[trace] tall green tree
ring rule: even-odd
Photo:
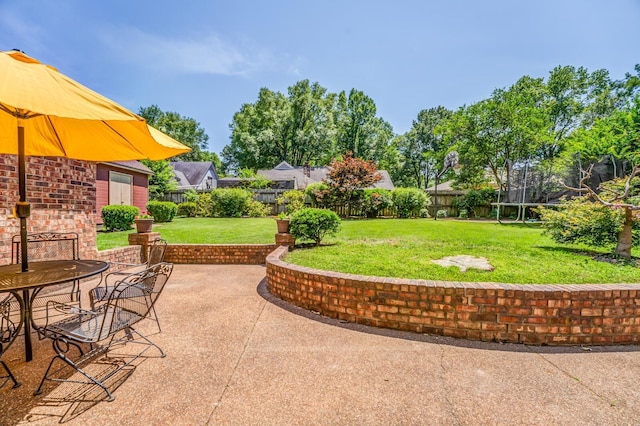
[[[157,161],[147,160],[140,161],[146,166],[154,172],[149,178],[149,184],[148,188],[150,200],[161,200],[165,193],[175,190],[177,187],[177,183],[174,178],[173,170],[170,164],[169,160],[161,160]]]
[[[219,157],[215,153],[207,151],[208,141],[209,138],[205,131],[195,119],[181,115],[175,112],[164,112],[156,105],[140,108],[138,114],[147,120],[148,124],[186,145],[192,149],[190,152],[173,157],[173,161],[209,161],[213,162],[217,169],[221,163]]]
[[[410,176],[415,186],[425,188],[429,186],[430,180],[436,174],[449,147],[443,137],[443,133],[438,129],[452,116],[452,112],[444,107],[440,106],[420,111],[410,130],[403,138],[398,140],[398,150],[402,160],[404,173]]]
[[[221,170],[222,164],[216,153],[206,151],[208,137],[198,122],[191,118],[182,116],[175,112],[164,112],[156,104],[148,107],[140,107],[138,114],[147,120],[148,124],[188,146],[192,148],[190,152],[176,156],[168,160],[153,161],[148,159],[141,162],[155,173],[149,179],[149,195],[151,199],[161,199],[165,193],[174,190],[178,184],[173,180],[174,174],[168,161],[211,161],[217,171]]]
[[[378,161],[382,159],[393,134],[391,125],[382,119],[376,116],[377,108],[373,100],[361,91],[351,89],[348,95],[343,91],[338,94],[335,112],[335,118],[337,145],[338,152],[352,152],[354,156],[362,159]]]
[[[238,170],[245,168],[255,169],[272,167],[285,160],[293,166],[312,165],[325,165],[338,154],[351,151],[368,160],[381,160],[393,135],[391,125],[376,115],[376,106],[372,99],[353,88],[347,96],[344,91],[337,95],[329,92],[318,83],[311,83],[307,80],[303,80],[288,88],[287,95],[262,88],[255,103],[244,104],[234,116],[230,125],[231,141],[222,151],[224,163],[229,169]]]
[[[253,104],[244,104],[234,116],[233,121],[230,125],[231,135],[231,143],[223,148],[222,154],[226,167],[235,170],[245,168],[256,169],[273,167],[283,160],[295,166],[306,164],[325,164],[334,152],[335,127],[333,121],[333,107],[335,96],[317,83],[310,84],[308,80],[303,80],[288,88],[288,96],[262,88],[259,93],[257,102]]]

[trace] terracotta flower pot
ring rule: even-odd
[[[136,219],[135,221],[137,233],[148,233],[152,231],[152,226],[154,221],[151,217],[151,219]]]
[[[278,219],[276,220],[278,233],[288,233],[289,231],[289,219]]]

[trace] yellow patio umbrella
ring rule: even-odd
[[[16,213],[20,219],[22,259],[22,271],[28,271],[26,218],[30,215],[30,208],[26,198],[25,156],[54,156],[91,161],[118,161],[148,159],[155,160],[164,159],[190,151],[190,148],[149,126],[144,119],[123,107],[60,73],[53,67],[43,64],[19,51],[0,52],[0,153],[19,155],[19,184],[20,200],[16,206]]]

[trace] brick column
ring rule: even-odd
[[[147,233],[132,233],[128,235],[129,245],[141,245],[141,263],[147,262],[150,245],[154,243],[155,241],[160,239],[160,234],[157,232],[151,232]]]
[[[277,233],[276,232],[275,237],[276,246],[287,246],[291,249],[294,247],[295,243],[295,239],[292,234],[288,233]]]

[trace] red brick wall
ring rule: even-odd
[[[171,244],[167,246],[165,254],[165,261],[173,263],[188,264],[264,264],[267,255],[274,250],[275,245],[205,245],[189,244],[179,245]],[[142,245],[133,245],[129,246],[111,249],[98,252],[97,259],[109,262],[138,263],[142,263]]]
[[[572,285],[531,285],[449,282],[384,278],[335,273],[292,265],[281,260],[287,252],[286,247],[279,247],[266,258],[267,286],[271,293],[293,304],[335,318],[371,326],[479,340],[554,345],[598,345],[640,343],[640,284]]]
[[[28,232],[33,233],[49,231],[77,232],[80,237],[79,245],[81,258],[96,258],[95,207],[95,178],[96,172],[95,163],[54,157],[27,157],[27,198],[31,205],[31,215],[27,222]],[[19,198],[18,187],[18,171],[17,156],[7,155],[0,155],[0,264],[11,263],[11,237],[19,232],[19,219],[11,218],[12,210]]]
[[[116,262],[134,264],[140,264],[142,261],[142,246],[137,245],[133,246],[121,247],[97,252],[97,260],[100,260],[108,262]],[[110,270],[114,268],[111,267]]]
[[[169,244],[165,253],[165,261],[173,263],[184,264],[264,264],[267,255],[275,249],[275,244],[253,245],[216,245],[194,244]]]

